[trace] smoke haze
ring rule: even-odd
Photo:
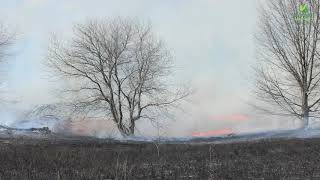
[[[19,35],[16,43],[13,48],[14,56],[10,57],[8,80],[6,84],[6,88],[12,98],[19,101],[13,105],[15,109],[23,111],[39,104],[51,103],[56,101],[55,90],[61,85],[48,79],[44,63],[50,35],[54,33],[67,36],[72,33],[72,25],[93,18],[124,16],[136,17],[151,22],[154,30],[160,38],[164,40],[172,52],[175,60],[176,71],[175,81],[180,82],[187,82],[195,92],[188,103],[183,106],[184,110],[178,110],[174,119],[169,121],[161,120],[161,128],[146,122],[141,122],[137,125],[138,133],[143,135],[190,136],[196,132],[207,132],[227,129],[233,132],[250,132],[295,126],[291,119],[285,120],[279,118],[258,116],[247,103],[254,101],[251,92],[253,87],[251,66],[255,63],[254,45],[253,36],[256,29],[258,15],[257,10],[258,4],[257,0],[243,0],[239,1],[231,0],[180,0],[172,1],[168,0],[160,1],[141,0],[137,1],[121,0],[93,0],[89,1],[81,0],[76,1],[70,0],[22,0],[2,2],[0,14],[3,22],[17,31]],[[75,132],[101,136],[113,133],[115,129],[100,120],[89,121],[90,132],[81,129],[81,122],[74,124]],[[15,117],[16,112],[1,114],[1,124],[16,124],[20,120]]]

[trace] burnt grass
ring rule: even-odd
[[[25,179],[42,180],[64,179],[68,180],[103,179],[238,179],[320,179],[320,139],[292,139],[262,140],[254,142],[247,142],[223,144],[181,143],[171,143],[163,144],[128,142],[81,140],[74,141],[72,140],[36,140],[19,138],[21,139],[0,139],[0,179]]]

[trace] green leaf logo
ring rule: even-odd
[[[300,13],[308,13],[308,9],[309,11],[308,6],[308,5],[304,3],[300,5],[299,8]]]

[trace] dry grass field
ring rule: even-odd
[[[52,180],[60,179],[71,180],[82,180],[95,179],[99,180],[112,179],[199,179],[285,179],[291,180],[296,179],[320,179],[320,139],[291,139],[263,140],[252,142],[231,143],[227,144],[189,143],[163,143],[158,145],[150,143],[124,142],[88,139],[67,140],[37,139],[11,139],[3,138],[0,142],[0,179],[26,179],[41,180],[45,179]]]

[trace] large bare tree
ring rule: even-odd
[[[54,76],[60,75],[71,84],[65,92],[72,95],[71,101],[74,105],[75,109],[80,109],[82,113],[97,114],[105,116],[114,122],[122,135],[126,136],[135,134],[136,122],[141,119],[147,119],[155,121],[159,110],[165,110],[175,104],[188,95],[187,91],[182,90],[182,88],[172,88],[167,79],[172,73],[172,57],[162,41],[158,40],[156,36],[152,31],[150,24],[147,25],[136,20],[124,18],[114,18],[116,19],[98,20],[92,20],[87,23],[75,25],[74,30],[74,36],[68,40],[64,41],[54,40],[49,49],[48,66],[53,70]]]
[[[308,127],[309,117],[319,117],[320,97],[320,56],[319,37],[320,33],[319,22],[319,1],[275,0],[269,0],[261,10],[259,33],[256,34],[258,46],[258,52],[259,62],[256,70],[257,74],[257,94],[260,100],[267,103],[273,107],[277,107],[272,110],[273,114],[294,116],[300,119],[303,123],[303,127]]]

